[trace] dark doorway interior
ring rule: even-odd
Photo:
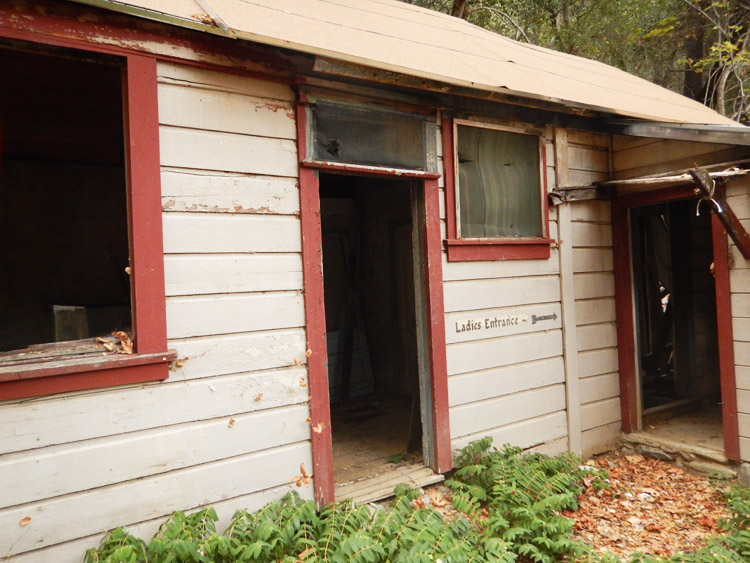
[[[378,476],[406,463],[422,464],[421,453],[422,438],[417,330],[415,270],[420,259],[413,243],[412,185],[409,181],[320,174],[320,190],[325,304],[335,477],[337,485]]]
[[[710,214],[707,209],[696,215],[696,201],[677,201],[632,209],[631,216],[633,264],[642,414],[645,424],[674,416],[699,413],[713,419],[719,417],[720,389],[715,286],[713,275],[713,257]]]

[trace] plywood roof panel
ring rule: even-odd
[[[733,124],[733,122],[697,102],[602,63],[511,40],[458,19],[393,0],[116,0],[97,0],[97,4],[115,7],[125,5],[140,8],[152,14],[166,14],[192,21],[200,21],[203,13],[212,11],[228,28],[228,33],[239,38],[287,48],[379,69],[487,91],[495,91],[548,100],[628,117],[696,124]]]

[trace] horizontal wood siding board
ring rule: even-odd
[[[729,145],[710,144],[671,140],[661,140],[651,143],[635,144],[629,147],[618,148],[613,155],[613,164],[615,172],[620,172],[655,164],[679,160],[687,157],[703,155],[728,149]]]
[[[740,269],[730,269],[730,285],[733,294],[750,294],[750,269],[746,268]]]
[[[740,445],[740,452],[741,460],[746,461],[750,461],[750,438],[742,437],[739,439]]]
[[[615,310],[615,297],[605,297],[583,300],[577,300],[575,305],[576,321],[578,326],[616,321]]]
[[[297,159],[296,144],[293,140],[178,128],[170,126],[160,126],[160,149],[162,166],[229,172],[240,172],[274,176],[297,177]]]
[[[750,366],[750,342],[734,341],[735,364],[741,366]]]
[[[587,131],[572,129],[566,129],[568,146],[574,145],[592,148],[609,149],[611,136],[607,134],[597,133]]]
[[[302,290],[302,268],[301,255],[294,253],[284,254],[257,254],[169,255],[165,256],[165,287],[167,296],[196,295],[266,291]]]
[[[448,375],[455,375],[530,361],[544,359],[562,355],[562,337],[559,329],[547,332],[505,337],[494,339],[448,345],[447,350]]]
[[[446,314],[445,319],[446,339],[447,343],[464,342],[528,333],[561,328],[561,312],[559,302],[540,305],[529,305],[522,308],[509,308],[485,309],[468,312],[456,312]],[[537,320],[543,316],[545,320]]]
[[[576,273],[603,272],[609,272],[613,271],[613,254],[610,248],[573,248],[573,268]]]
[[[617,343],[616,324],[613,322],[581,326],[577,327],[577,332],[578,352],[584,352],[590,350],[605,348],[616,347]]]
[[[741,318],[737,317],[732,319],[732,333],[735,341],[750,342],[750,318]]]
[[[738,413],[738,421],[739,433],[741,437],[750,438],[750,414],[744,413]]]
[[[593,428],[620,421],[621,417],[620,410],[620,402],[619,398],[615,397],[592,403],[589,403],[581,406],[581,417],[584,431]]]
[[[578,248],[583,247],[601,247],[610,248],[612,245],[612,230],[611,225],[607,224],[584,222],[574,222],[572,226],[573,238],[573,245]]]
[[[134,522],[165,516],[176,510],[184,510],[212,503],[218,499],[239,496],[253,491],[287,484],[299,475],[301,462],[309,468],[312,464],[309,442],[295,444],[189,468],[81,493],[47,500],[36,504],[0,510],[0,526],[10,547],[6,555],[13,555],[94,534],[120,525],[124,522]],[[18,522],[27,517],[31,519],[27,526],[19,526]],[[70,525],[73,516],[75,525]],[[252,482],[247,479],[252,474]]]
[[[443,258],[443,278],[445,282],[491,279],[518,278],[522,277],[556,275],[559,271],[558,249],[552,247],[550,259],[546,260],[524,260],[481,262],[476,261],[462,262],[448,262],[444,253]]]
[[[164,213],[163,217],[164,239],[164,252],[168,254],[191,253],[245,253],[268,252],[272,253],[299,252],[302,243],[299,218],[282,216],[213,214],[199,213]]]
[[[133,433],[112,438],[104,438],[16,454],[9,454],[0,459],[0,474],[4,475],[3,486],[0,490],[0,506],[7,507],[127,481],[298,442],[309,440],[311,431],[308,423],[309,407],[305,404],[269,410]],[[86,468],[81,471],[71,470],[75,467]]]
[[[687,156],[673,160],[664,160],[658,159],[650,164],[640,165],[635,168],[614,172],[614,179],[636,178],[655,174],[671,172],[677,170],[684,170],[689,168],[705,166],[717,163],[729,162],[746,158],[748,154],[748,147],[733,147],[713,152],[709,152],[692,156]],[[642,190],[643,186],[634,186],[630,189],[618,189],[618,193]],[[659,147],[654,147],[655,155],[659,156]],[[711,145],[705,143],[706,147]]]
[[[290,87],[281,83],[268,81],[232,73],[223,72],[163,61],[158,61],[157,66],[158,79],[160,83],[178,84],[187,87],[193,87],[201,89],[210,89],[225,92],[240,94],[245,94],[249,92],[258,97],[293,102],[295,98],[294,93]]]
[[[144,430],[200,420],[207,420],[290,405],[305,403],[309,395],[306,380],[307,373],[304,366],[276,370],[138,387],[111,388],[89,393],[63,397],[55,397],[4,405],[0,412],[0,454],[15,452]]]
[[[578,353],[579,363],[579,373],[580,377],[587,377],[618,371],[618,356],[616,348],[608,348],[604,349],[594,350]]]
[[[736,366],[735,370],[736,374],[736,380],[737,388],[750,391],[750,367],[746,366]]]
[[[609,179],[609,174],[604,172],[587,171],[572,169],[569,172],[569,185],[574,186],[587,186],[597,182],[605,181]]]
[[[463,448],[471,442],[488,436],[493,439],[493,445],[498,448],[508,444],[526,449],[534,447],[544,443],[557,440],[567,436],[567,420],[564,412],[555,412],[550,414],[501,426],[497,428],[483,430],[477,433],[459,437],[452,440],[452,447],[456,449]]]
[[[450,413],[451,436],[455,439],[465,435],[481,433],[490,429],[525,420],[531,419],[565,409],[565,394],[564,385],[556,385],[548,387],[526,391],[512,395],[490,399],[485,401],[467,404],[451,408]]]
[[[591,200],[575,202],[571,207],[571,218],[573,222],[587,222],[608,224],[611,223],[611,205],[609,201],[604,201]]]
[[[593,273],[583,273],[574,275],[574,284],[576,300],[583,299],[590,299],[608,297],[614,297],[614,274],[611,272],[595,272]]]
[[[167,299],[167,331],[169,339],[197,336],[207,336],[223,334],[303,327],[305,323],[302,292],[269,292],[232,295],[188,297],[171,297]]]
[[[448,382],[450,407],[454,407],[478,401],[486,400],[516,393],[526,390],[563,383],[565,379],[563,360],[560,356],[552,358],[521,364],[517,364],[461,375],[449,377]]]
[[[607,174],[609,170],[609,151],[605,148],[596,148],[576,146],[569,144],[568,157],[568,165],[571,171],[575,170],[590,171]]]
[[[158,88],[160,124],[199,130],[216,131],[256,136],[287,139],[295,139],[296,132],[293,103],[264,99],[248,95],[208,89],[188,88],[178,85],[161,83]]]
[[[581,404],[585,404],[612,398],[619,396],[619,377],[618,373],[609,373],[607,374],[599,375],[582,379],[580,383],[581,395]]]
[[[466,311],[499,307],[506,307],[542,303],[559,302],[560,296],[559,279],[555,276],[540,276],[527,278],[460,281],[444,283],[445,307],[445,312]]]
[[[296,178],[264,176],[245,174],[189,170],[174,168],[162,168],[161,174],[162,196],[162,208],[164,212],[236,213],[292,215],[299,215],[299,196]]]
[[[584,460],[589,456],[611,451],[617,448],[620,442],[621,428],[621,423],[619,421],[582,431],[582,453]]]
[[[742,389],[737,389],[737,404],[738,412],[748,414],[750,414],[750,391]]]

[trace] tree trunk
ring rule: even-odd
[[[705,35],[704,31],[705,27],[705,21],[702,15],[696,9],[688,8],[686,16],[686,22],[687,34],[685,44],[685,58],[689,61],[691,60],[696,61],[706,57]],[[700,102],[704,102],[706,98],[706,78],[705,73],[698,73],[692,70],[686,65],[682,91],[683,95]]]
[[[465,19],[466,8],[469,0],[455,0],[452,8],[451,15],[458,18]]]

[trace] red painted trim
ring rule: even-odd
[[[334,501],[335,490],[327,365],[327,354],[323,276],[322,267],[322,243],[318,172],[314,169],[300,166],[299,175],[300,203],[300,215],[302,234],[302,252],[307,345],[312,354],[307,359],[310,396],[311,426],[322,425],[322,433],[312,432],[313,481],[315,499],[319,507]],[[297,142],[300,165],[306,156],[307,122],[306,106],[299,101],[296,108]]]
[[[449,262],[535,259],[549,259],[553,242],[549,237],[549,221],[548,184],[546,170],[546,154],[543,137],[539,135],[541,198],[541,213],[543,237],[515,239],[502,238],[492,239],[458,239],[456,212],[457,214],[457,204],[455,148],[455,132],[453,119],[447,118],[442,121],[442,137],[444,168],[446,209],[446,238],[447,258]]]
[[[400,178],[409,178],[436,179],[440,178],[440,174],[435,172],[419,171],[415,170],[363,165],[326,161],[304,160],[300,162],[300,167],[363,176],[396,176]]]
[[[729,252],[726,233],[718,217],[712,213],[712,234],[717,321],[719,364],[722,405],[722,424],[725,455],[730,459],[736,461],[740,459],[740,445],[739,438],[736,375],[735,371],[730,282],[729,277]]]
[[[442,261],[438,180],[424,181],[426,218],[425,225],[425,271],[427,306],[429,321],[429,354],[431,373],[433,430],[436,472],[444,473],[452,469],[452,460],[450,436],[448,385],[443,288]]]
[[[105,387],[147,382],[167,379],[169,372],[169,365],[161,361],[157,363],[123,367],[116,369],[88,371],[57,376],[55,377],[26,379],[18,381],[0,383],[0,401],[33,397],[58,393],[95,389]]]

